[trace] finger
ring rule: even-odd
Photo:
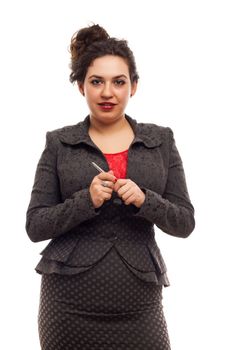
[[[110,200],[111,198],[111,194],[104,192],[103,195],[103,200]]]
[[[127,192],[134,188],[135,187],[129,182],[125,184],[117,191],[119,192],[117,192],[120,197],[121,197]]]
[[[101,202],[105,202],[104,201],[111,199],[112,195],[112,193],[111,189],[109,193],[109,189],[107,193],[107,190],[100,190],[95,196],[98,198],[95,198]]]
[[[117,178],[112,170],[109,171],[109,172],[114,175],[115,179],[114,178],[114,183],[116,183],[117,179]]]
[[[117,180],[114,187],[114,191],[119,192],[117,191],[129,181],[126,179],[117,179]]]
[[[107,181],[110,181],[114,183],[116,181],[116,177],[111,173],[107,172],[103,172],[99,174],[98,177],[99,179],[105,181],[103,180]]]
[[[125,200],[123,200],[125,205],[128,205],[134,202],[136,198],[135,195],[136,194],[133,194],[130,196]]]
[[[127,189],[129,190],[125,191],[123,195],[121,195],[122,200],[124,201],[128,200],[129,197],[135,194],[134,190],[131,188],[132,189]]]
[[[112,190],[113,190],[114,186],[114,183],[113,182],[104,180],[105,181],[101,180],[100,183],[100,185],[104,188],[108,188]]]
[[[101,183],[98,179],[98,182],[93,183],[90,187],[91,192],[95,195],[98,196],[99,196],[103,193],[105,192],[108,193],[112,194],[113,190],[113,188],[114,184],[112,182],[108,182],[108,187],[104,186],[103,185],[101,180]]]
[[[110,170],[108,173],[112,174],[115,178],[113,182],[116,183],[117,179],[117,178],[114,174],[113,170]]]
[[[113,190],[113,189],[109,187],[105,187],[101,185],[101,192],[112,194]]]

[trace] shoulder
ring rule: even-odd
[[[72,125],[68,125],[55,129],[47,131],[46,135],[47,134],[51,137],[60,137],[62,135],[70,135],[74,133],[79,127],[80,126],[81,126],[83,122],[79,122],[79,123]]]
[[[60,128],[55,129],[51,131],[47,131],[46,136],[47,140],[52,142],[55,143],[64,143],[73,144],[77,142],[77,140],[83,137],[83,126],[84,122],[82,121],[81,121],[77,123],[78,124],[64,126]]]
[[[172,132],[171,128],[166,126],[162,126],[154,123],[148,123],[138,122],[137,125],[138,127],[141,131],[142,132],[146,134],[152,134],[165,135]]]
[[[173,132],[171,128],[166,126],[162,126],[154,123],[148,123],[138,122],[137,124],[137,128],[138,132],[140,135],[140,137],[149,139],[158,144],[166,143],[170,143],[170,142],[173,138]]]

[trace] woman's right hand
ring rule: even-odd
[[[90,195],[93,203],[94,208],[99,208],[104,202],[105,201],[111,199],[112,194],[114,185],[117,179],[116,178],[112,170],[108,171],[110,172],[103,172],[94,177],[89,188]]]

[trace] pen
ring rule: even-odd
[[[103,172],[105,171],[94,162],[91,162],[94,167],[101,173],[102,172]],[[115,178],[115,183],[117,180],[117,178]]]
[[[104,170],[98,166],[95,162],[91,162],[94,167],[101,173],[102,172],[104,172]]]

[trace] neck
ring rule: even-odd
[[[100,121],[95,119],[94,117],[90,116],[90,129],[92,129],[94,131],[99,133],[100,134],[113,133],[117,132],[116,133],[124,128],[128,123],[125,117],[125,115],[122,116],[122,117],[108,123],[103,123]]]

